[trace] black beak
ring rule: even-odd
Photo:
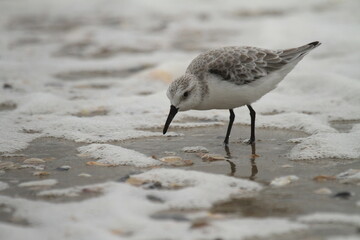
[[[171,105],[169,114],[163,129],[163,134],[165,134],[167,132],[168,128],[169,127],[171,122],[177,113],[178,112],[178,108],[174,107],[176,106]]]

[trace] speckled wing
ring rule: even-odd
[[[288,64],[303,57],[307,52],[319,45],[319,43],[315,42],[301,47],[283,50],[270,50],[252,47],[226,47],[208,51],[200,55],[192,61],[187,70],[188,73],[197,75],[201,80],[206,72],[218,75],[224,80],[240,85],[251,83],[275,71],[279,70]]]

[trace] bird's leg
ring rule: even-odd
[[[256,113],[251,106],[252,105],[247,105],[248,108],[250,112],[251,120],[251,134],[250,138],[248,142],[250,144],[254,143],[255,139],[255,121]]]
[[[229,138],[231,131],[233,123],[235,118],[235,113],[234,115],[233,109],[229,109],[230,114],[228,127],[227,130],[226,136],[224,141],[224,145],[227,146],[229,142]]]

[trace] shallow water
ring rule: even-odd
[[[249,126],[234,125],[228,150],[222,144],[225,126],[187,129],[171,129],[184,135],[176,137],[151,137],[128,141],[111,143],[135,150],[155,158],[159,158],[168,155],[170,151],[184,159],[193,160],[194,165],[181,168],[232,176],[236,178],[243,178],[258,182],[266,187],[258,194],[240,197],[216,204],[208,211],[214,214],[221,214],[246,218],[281,217],[290,217],[317,212],[327,212],[354,213],[357,197],[360,193],[358,186],[342,184],[335,180],[331,181],[319,182],[313,180],[314,176],[325,175],[332,176],[351,168],[359,168],[359,163],[355,160],[336,160],[328,159],[301,161],[292,161],[288,159],[287,155],[294,144],[288,142],[289,139],[306,136],[302,132],[268,129],[257,129],[257,139],[255,147],[244,143],[245,138],[240,138],[249,134]],[[1,157],[2,161],[12,161],[20,163],[26,158],[33,157],[44,158],[55,158],[47,161],[45,171],[50,172],[49,176],[41,179],[52,178],[59,180],[58,184],[52,188],[57,189],[103,182],[108,181],[119,181],[128,175],[147,170],[127,166],[107,167],[87,166],[86,162],[92,159],[77,156],[76,148],[84,144],[54,138],[41,138],[32,142],[26,150],[16,153],[19,157]],[[9,169],[0,179],[12,186],[1,193],[9,196],[43,200],[52,202],[75,201],[98,196],[98,193],[85,193],[76,198],[61,197],[47,198],[35,196],[39,189],[20,188],[16,186],[19,182],[36,180],[40,178],[32,175],[34,169]],[[310,237],[331,235],[334,231],[338,233],[355,233],[357,228],[339,224],[323,225],[318,229],[295,234],[293,239],[302,239],[305,235]],[[190,146],[205,146],[210,153],[224,155],[226,160],[220,161],[206,162],[194,153],[184,153],[181,148]],[[286,175],[295,175],[299,177],[298,181],[282,187],[274,187],[268,186],[273,178]],[[186,211],[170,211],[158,213],[153,219],[172,219],[176,221],[186,218]],[[341,199],[333,197],[334,193],[348,191],[355,195],[347,199]],[[12,216],[9,212],[0,211],[0,217],[1,221],[12,221]],[[317,194],[313,191],[324,187],[331,189],[333,193],[329,195]],[[67,171],[59,171],[57,168],[63,165],[68,165],[72,168]],[[93,175],[87,178],[77,176],[81,173],[87,173]],[[251,153],[255,150],[256,156]],[[21,222],[17,224],[27,224]]]
[[[360,7],[358,1],[247,1],[203,2],[157,1],[150,5],[145,1],[122,1],[86,0],[52,2],[41,0],[27,1],[1,1],[0,33],[5,37],[0,40],[0,134],[0,153],[11,152],[15,149],[24,149],[8,156],[0,156],[0,164],[9,161],[15,163],[15,169],[0,171],[0,182],[7,182],[10,187],[0,192],[0,238],[11,239],[15,235],[35,239],[47,236],[58,239],[70,238],[77,239],[98,236],[105,239],[111,226],[147,223],[132,232],[136,238],[148,225],[152,230],[148,237],[156,236],[158,226],[172,226],[179,232],[173,238],[201,235],[193,239],[244,239],[242,233],[247,232],[256,239],[324,239],[338,235],[357,235],[359,225],[350,221],[359,211],[359,183],[343,184],[330,178],[349,169],[360,169],[359,148],[352,142],[359,141],[359,90],[358,51],[359,21],[356,10]],[[175,119],[174,124],[179,123],[189,127],[203,123],[218,126],[184,129],[171,126],[170,130],[184,135],[149,137],[143,128],[158,134],[162,130],[153,127],[162,125],[169,110],[165,92],[169,82],[184,72],[187,65],[199,52],[210,48],[229,45],[248,45],[274,49],[293,47],[317,40],[323,44],[306,57],[278,87],[253,106],[258,113],[257,126],[270,128],[257,128],[257,142],[253,147],[242,142],[250,136],[250,127],[238,124],[233,127],[229,148],[225,149],[222,143],[225,134],[228,115],[228,111],[187,112]],[[130,175],[154,169],[127,166],[105,167],[85,165],[91,158],[78,155],[77,148],[90,143],[101,143],[118,145],[159,159],[170,153],[192,161],[193,165],[184,167],[164,166],[215,174],[203,178],[211,180],[218,174],[258,182],[264,187],[260,192],[231,197],[226,195],[226,201],[214,203],[210,208],[181,210],[167,209],[148,213],[152,202],[165,207],[167,202],[159,196],[167,190],[154,183],[155,193],[141,186],[123,194],[116,191],[104,192],[84,188],[77,197],[62,196],[42,197],[36,195],[43,190],[54,190],[114,181],[123,183]],[[346,214],[342,223],[305,223],[306,229],[271,235],[278,232],[274,218],[284,220],[283,226],[289,227],[288,223],[304,223],[296,218],[317,212]],[[289,139],[310,136],[302,132],[274,129],[274,128],[301,130],[313,136],[313,144],[297,151],[302,153],[312,149],[305,158],[330,156],[338,159],[303,160],[293,161],[286,157],[295,146]],[[45,169],[50,175],[43,177],[34,176],[35,168],[18,169],[24,160],[31,157],[46,159]],[[211,153],[225,156],[224,160],[210,162],[204,161],[195,153],[183,153],[182,147],[203,146]],[[18,183],[54,178],[59,182],[54,186],[38,188],[20,188]],[[295,174],[300,179],[282,187],[273,187],[269,185],[274,178]],[[236,123],[248,124],[248,112],[238,109]],[[212,198],[211,194],[196,185],[195,194],[202,194],[197,200]],[[79,218],[59,214],[69,209],[67,202],[77,206],[74,212]],[[88,213],[93,211],[108,213],[96,215],[98,222],[88,222]],[[192,213],[206,216],[203,222],[193,223]],[[110,231],[117,238],[132,227]],[[320,188],[328,188],[333,192],[327,195],[313,193]],[[314,181],[313,178],[320,175],[330,176],[327,181]],[[217,227],[229,219],[243,222]],[[257,227],[265,219],[271,219],[263,229]],[[253,227],[246,224],[250,219],[257,219]],[[70,170],[59,170],[62,165],[70,165]],[[142,210],[138,217],[133,210],[138,208]],[[79,177],[81,173],[91,174],[91,177]],[[208,228],[201,228],[218,217]],[[225,179],[219,186],[227,187]],[[120,203],[123,197],[131,201]],[[26,208],[33,204],[35,210]],[[140,197],[131,194],[141,192]],[[129,138],[134,140],[113,141]],[[318,132],[324,137],[316,138]],[[325,155],[316,155],[316,150]],[[347,161],[342,156],[353,158]],[[267,227],[272,230],[267,236]],[[187,173],[179,170],[178,175]],[[143,203],[149,209],[142,209]],[[31,214],[21,213],[22,209]],[[56,221],[55,228],[50,223]]]

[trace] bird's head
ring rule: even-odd
[[[178,111],[186,111],[194,108],[201,103],[201,87],[200,83],[199,78],[194,75],[190,74],[186,74],[176,79],[176,80],[171,83],[167,91],[167,97],[169,98],[171,105],[170,111],[166,122],[164,128],[163,133],[165,134],[172,120]]]

